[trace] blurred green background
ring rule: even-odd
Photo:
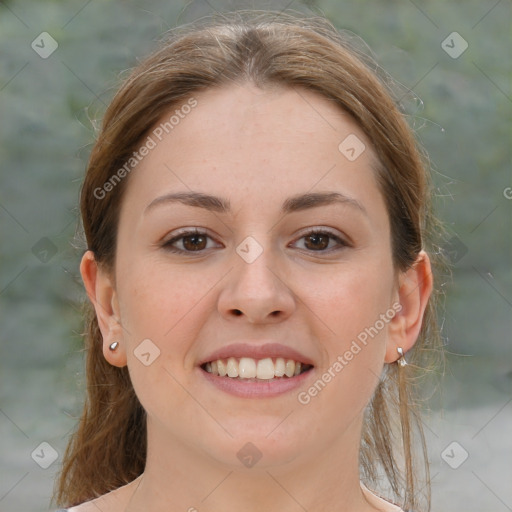
[[[0,511],[49,511],[53,479],[82,400],[83,366],[80,332],[80,303],[84,295],[78,269],[81,252],[72,246],[77,220],[78,193],[94,134],[92,120],[98,120],[119,82],[119,75],[149,53],[164,31],[216,11],[251,8],[324,13],[337,27],[357,34],[369,45],[380,65],[411,93],[404,97],[410,122],[431,158],[438,212],[446,224],[449,239],[444,248],[453,263],[453,279],[444,285],[447,309],[441,318],[448,356],[446,375],[425,414],[433,488],[433,511],[486,512],[512,510],[512,339],[512,214],[511,135],[512,100],[511,0],[423,1],[398,0],[281,2],[163,1],[28,1],[0,1],[0,221],[1,225],[0,438]],[[41,442],[50,443],[58,459],[46,469],[40,467]],[[59,46],[49,57],[50,38],[42,48],[40,33],[47,31]]]

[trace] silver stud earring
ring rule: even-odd
[[[398,364],[402,367],[406,366],[408,364],[406,360],[405,359],[403,350],[400,346],[396,349],[400,356],[398,360],[397,361]]]
[[[109,349],[113,352],[118,348],[119,344],[120,343],[116,341],[114,342],[109,345]]]

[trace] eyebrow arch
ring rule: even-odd
[[[358,210],[363,214],[368,215],[366,210],[360,202],[353,198],[337,192],[329,192],[327,193],[308,193],[292,196],[286,199],[283,204],[281,210],[281,214],[287,214],[316,207],[334,204],[339,204],[348,205]],[[150,210],[159,205],[177,202],[190,206],[196,207],[219,213],[231,213],[231,206],[229,200],[215,196],[199,192],[187,192],[171,193],[155,198],[144,210],[145,215]]]

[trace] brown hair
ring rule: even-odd
[[[88,249],[93,250],[97,262],[113,272],[120,205],[128,178],[121,180],[100,200],[93,191],[102,188],[132,155],[148,132],[170,108],[204,89],[249,81],[262,88],[274,85],[309,89],[332,101],[351,116],[370,140],[379,161],[376,176],[387,206],[391,225],[393,259],[396,271],[404,271],[412,265],[421,249],[429,251],[434,269],[439,263],[439,253],[427,245],[438,224],[431,212],[428,167],[390,87],[390,80],[366,54],[359,51],[324,17],[311,18],[285,13],[240,11],[207,18],[173,30],[154,53],[138,65],[119,90],[105,113],[99,137],[92,151],[81,194],[81,214]],[[66,451],[56,493],[58,504],[70,506],[100,496],[135,479],[144,471],[146,449],[146,415],[134,392],[127,369],[111,366],[102,355],[102,338],[94,311],[88,303],[85,333],[87,392],[83,413]],[[417,343],[408,355],[409,365],[399,372],[396,364],[388,365],[365,414],[360,460],[362,479],[370,487],[379,487],[379,474],[387,476],[390,499],[416,511],[430,509],[428,471],[423,436],[414,397],[415,368],[426,365],[424,356],[435,350],[440,340],[435,318],[435,298],[431,296]],[[421,490],[416,481],[419,468],[411,437],[414,424],[419,435],[426,480]],[[394,431],[401,442],[395,443]]]

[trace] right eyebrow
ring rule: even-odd
[[[155,199],[144,209],[144,214],[158,205],[175,202],[179,202],[186,205],[196,207],[203,208],[207,210],[222,213],[229,213],[231,209],[229,200],[224,199],[211,195],[198,192],[181,192],[175,193],[166,194]]]

